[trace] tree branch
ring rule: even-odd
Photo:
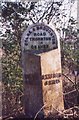
[[[39,19],[38,22],[43,18],[48,11],[52,6],[53,2],[52,2],[50,6],[48,8]]]
[[[64,76],[71,82],[74,84],[74,83],[69,77],[64,74],[61,74]]]

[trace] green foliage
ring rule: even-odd
[[[21,88],[22,90],[23,82],[22,76],[21,59],[21,37],[22,33],[26,28],[28,25],[29,24],[33,23],[46,19],[48,22],[50,18],[51,19],[52,19],[51,16],[53,17],[56,13],[57,18],[60,14],[59,13],[59,7],[63,4],[60,2],[51,2],[51,4],[47,3],[45,5],[42,7],[42,5],[36,2],[29,2],[29,4],[27,3],[11,3],[7,2],[2,5],[2,20],[3,26],[5,22],[6,31],[5,35],[3,35],[6,39],[3,40],[3,46],[4,52],[3,61],[3,83],[6,85],[10,86],[10,88],[13,88],[14,85],[17,88]],[[40,7],[44,8],[39,11]],[[46,5],[47,4],[47,7],[46,9]]]
[[[69,68],[72,72],[76,70],[77,70],[77,71],[79,75],[79,60],[78,62],[79,58],[79,54],[78,45],[78,41],[75,42],[69,41],[69,38],[68,41],[61,41],[61,46],[62,60],[62,66],[65,66]],[[71,39],[70,38],[70,40],[71,40]]]
[[[10,86],[8,87],[12,88],[15,86],[18,90],[18,88],[21,89],[22,89],[23,82],[22,75],[21,62],[21,58],[20,60],[21,56],[21,52],[20,47],[18,41],[16,41],[16,37],[12,37],[9,33],[7,36],[7,39],[5,40],[3,40],[3,48],[5,52],[4,51],[3,61],[2,59],[3,69],[3,80],[4,84]],[[8,38],[8,42],[7,40]]]
[[[3,46],[4,54],[2,60],[2,67],[3,69],[2,74],[3,90],[3,97],[2,95],[3,99],[2,103],[3,105],[3,116],[5,115],[9,115],[13,114],[16,115],[18,111],[19,112],[21,111],[17,110],[22,107],[23,102],[21,100],[21,96],[23,96],[23,82],[21,62],[21,50],[19,42],[17,40],[17,36],[12,35],[14,34],[6,33],[6,39],[3,39]]]
[[[29,24],[39,22],[44,22],[46,19],[46,23],[48,23],[49,24],[54,17],[54,24],[57,24],[57,20],[58,22],[60,20],[59,15],[60,17],[60,13],[59,9],[62,4],[61,2],[56,2],[49,4],[51,3],[46,3],[42,6],[40,3],[39,5],[36,1],[35,3],[29,2],[29,4],[27,3],[16,3],[18,4],[12,3],[5,3],[2,7],[2,20],[3,26],[5,26],[6,31],[5,35],[2,36],[6,38],[4,39],[3,40],[3,46],[4,54],[2,59],[3,71],[3,77],[4,93],[3,95],[4,99],[3,98],[4,104],[4,111],[5,109],[5,98],[9,105],[8,107],[13,109],[17,108],[16,106],[16,102],[18,105],[20,96],[22,96],[23,88],[23,78],[22,71],[21,54],[21,37],[23,32],[27,27]],[[79,50],[75,51],[71,48],[71,44],[66,44],[65,41],[62,41],[61,45],[62,49],[62,57],[65,65],[70,66],[71,70],[73,66],[73,70],[74,68],[74,64],[76,67],[76,60],[79,59]],[[68,29],[63,29],[67,34],[68,37],[70,33],[70,31],[69,27]],[[71,19],[68,21],[72,23],[72,25],[76,22],[72,19]],[[74,36],[78,35],[75,33],[77,32],[71,31]],[[56,22],[55,20],[56,18]],[[72,27],[71,28],[72,30]],[[77,65],[78,67],[78,64]],[[7,112],[7,109],[6,110]],[[13,113],[13,110],[12,111]]]

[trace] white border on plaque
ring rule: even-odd
[[[33,24],[27,27],[27,28],[24,32],[22,36],[21,42],[22,50],[23,52],[24,50],[27,51],[31,52],[33,51],[34,53],[38,53],[45,52],[55,49],[60,49],[59,37],[58,33],[53,25],[47,25],[43,23],[35,23],[37,24]]]

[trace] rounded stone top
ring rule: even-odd
[[[39,54],[37,53],[41,53],[45,52],[55,49],[59,48],[58,47],[58,45],[57,36],[54,30],[48,26],[42,23],[36,23],[38,24],[34,24],[28,27],[25,31],[22,36],[21,42],[22,50],[28,52],[35,53]]]

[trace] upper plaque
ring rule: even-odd
[[[41,25],[39,22],[38,24],[34,24],[28,27],[26,31],[24,33],[22,37],[22,42],[21,40],[22,46],[22,50],[23,50],[33,53],[39,53],[46,52],[51,50],[56,49],[58,48],[57,39],[57,37],[54,31],[52,30],[54,29],[52,29],[48,26],[41,23]]]

